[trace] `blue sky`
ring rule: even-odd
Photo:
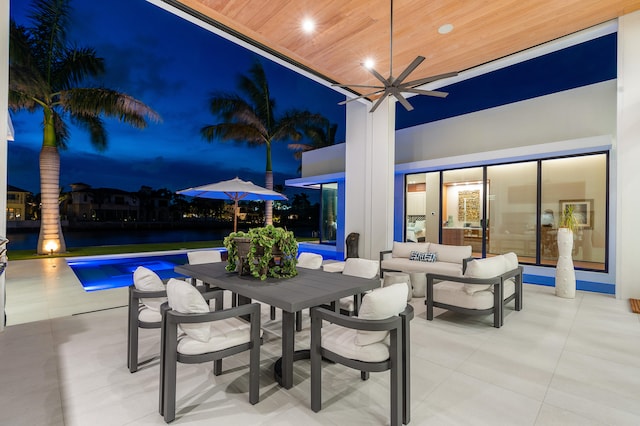
[[[260,58],[268,77],[271,91],[280,114],[291,108],[305,109],[322,114],[339,125],[338,141],[344,141],[345,107],[337,105],[344,96],[177,17],[143,0],[72,0],[73,14],[68,40],[82,47],[93,47],[106,62],[106,71],[97,84],[122,91],[141,100],[161,114],[163,121],[142,131],[109,120],[107,126],[109,134],[109,148],[101,154],[92,148],[84,131],[72,127],[69,149],[61,152],[61,186],[82,182],[98,187],[112,187],[136,192],[141,185],[176,190],[239,176],[264,186],[265,148],[249,148],[245,145],[226,142],[207,143],[200,137],[199,130],[203,125],[214,124],[216,119],[209,111],[207,99],[214,92],[236,92],[237,74],[246,73],[256,59]],[[15,141],[9,143],[8,162],[8,183],[39,194],[38,154],[42,143],[41,111],[34,114],[20,113],[11,115],[15,131]],[[283,142],[273,146],[273,167],[276,184],[284,184],[284,179],[297,176],[298,163]],[[10,0],[11,17],[21,24],[29,26],[27,16],[31,2],[27,0]]]

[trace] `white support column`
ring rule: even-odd
[[[613,184],[616,188],[616,219],[610,230],[615,236],[616,298],[640,298],[640,282],[636,265],[640,231],[638,224],[638,211],[640,211],[640,198],[637,193],[640,186],[640,174],[637,169],[640,162],[640,103],[640,11],[619,18],[618,46],[618,105],[617,118],[618,122],[617,137],[613,152],[616,165],[616,176]]]
[[[345,236],[354,231],[360,233],[359,257],[377,259],[380,251],[389,247],[393,237],[394,172],[395,164],[395,100],[388,99],[373,113],[368,112],[369,106],[356,102],[347,103],[345,178]]]
[[[7,155],[8,115],[8,90],[9,36],[9,0],[0,0],[0,32],[1,36],[0,49],[0,237],[6,237],[6,212],[7,190]],[[5,273],[0,278],[0,331],[4,330],[5,302]]]

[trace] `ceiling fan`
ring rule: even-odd
[[[417,56],[402,72],[398,77],[394,78],[392,74],[393,70],[393,0],[390,0],[391,5],[390,18],[390,65],[389,78],[385,79],[382,75],[372,68],[366,67],[365,63],[360,63],[383,84],[381,85],[336,84],[332,86],[351,88],[364,88],[375,89],[374,91],[340,102],[339,106],[358,99],[365,98],[381,94],[369,112],[374,112],[382,102],[385,99],[389,96],[393,96],[404,106],[407,111],[413,110],[412,106],[402,94],[404,92],[444,98],[449,94],[445,92],[419,89],[417,87],[437,80],[449,77],[456,76],[457,72],[447,73],[405,82],[403,81],[426,59],[422,56]]]

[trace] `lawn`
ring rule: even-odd
[[[123,245],[97,246],[85,247],[67,248],[67,253],[59,253],[53,254],[54,257],[67,257],[84,256],[105,255],[129,253],[153,252],[186,249],[194,249],[218,247],[223,247],[222,240],[215,240],[211,241],[201,241],[162,243],[137,244]],[[14,260],[37,259],[50,257],[51,255],[38,255],[32,250],[11,250],[10,245],[8,246],[8,256],[9,260]],[[317,239],[311,238],[298,238],[297,241],[317,241]]]

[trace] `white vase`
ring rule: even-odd
[[[556,296],[567,298],[575,298],[576,285],[574,268],[572,259],[573,239],[573,232],[566,228],[559,228],[557,234],[558,253],[559,253],[556,269],[555,288]]]

